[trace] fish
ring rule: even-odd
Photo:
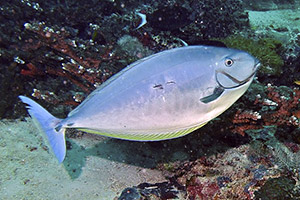
[[[148,17],[144,14],[138,12],[137,14],[141,19],[141,21],[139,25],[136,29],[136,30],[142,27],[147,23],[147,19],[145,18]]]
[[[226,110],[245,93],[253,80],[260,65],[260,61],[245,51],[229,48],[199,45],[193,46],[180,47],[160,52],[134,62],[110,78],[96,89],[64,119],[56,118],[45,109],[33,100],[24,96],[19,96],[20,100],[25,103],[29,114],[33,120],[47,136],[51,148],[59,163],[63,162],[66,152],[65,130],[70,128],[114,138],[137,141],[158,141],[181,137],[203,126]]]
[[[300,81],[299,80],[295,80],[294,83],[298,85],[300,85]]]

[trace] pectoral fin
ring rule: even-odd
[[[224,91],[225,90],[221,87],[216,87],[211,95],[209,95],[200,99],[200,101],[206,104],[211,102],[215,100],[220,96],[221,96],[221,95]]]

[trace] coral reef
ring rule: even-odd
[[[299,183],[299,144],[287,145],[283,144],[276,138],[275,133],[279,130],[274,126],[270,127],[265,127],[259,130],[250,130],[247,132],[252,138],[250,143],[229,149],[225,152],[219,153],[209,156],[204,156],[199,158],[194,161],[188,161],[174,164],[171,171],[170,180],[175,180],[184,188],[186,199],[263,199],[292,199],[300,196],[298,181]],[[162,164],[159,169],[166,170],[170,170],[170,167],[166,168]],[[293,146],[293,150],[298,149],[296,153],[287,146]]]
[[[125,188],[122,192],[118,200],[141,200],[154,199],[152,200],[158,199],[156,200],[163,199],[176,199],[178,198],[178,194],[179,192],[174,183],[164,182],[162,183],[151,184],[149,183],[142,183],[137,186],[130,188]]]
[[[50,65],[45,66],[46,70],[42,71],[33,64],[34,63],[42,62],[37,58],[33,58],[30,63],[26,64],[28,69],[21,69],[21,74],[27,76],[39,76],[47,74],[65,77],[68,81],[69,80],[78,86],[86,92],[93,90],[98,85],[99,85],[106,80],[108,76],[113,75],[99,69],[100,62],[106,61],[113,58],[110,54],[110,48],[104,49],[101,57],[97,59],[86,56],[84,58],[76,54],[75,50],[71,49],[78,47],[75,41],[64,39],[70,34],[64,29],[55,32],[52,28],[46,27],[43,23],[33,24],[26,23],[24,26],[27,30],[31,31],[37,34],[38,40],[36,44],[32,41],[28,41],[28,44],[22,49],[28,51],[34,51],[46,47],[55,52],[55,54],[48,53],[47,57],[49,57],[57,61],[61,61],[61,68],[55,68]],[[84,51],[85,46],[81,43],[81,47]],[[101,52],[101,49],[97,50]]]
[[[299,127],[299,111],[300,107],[299,104],[300,94],[300,90],[297,88],[292,89],[288,87],[283,86],[277,87],[269,84],[266,88],[265,93],[257,93],[256,100],[252,103],[257,106],[255,110],[238,110],[234,116],[233,120],[232,131],[244,135],[244,130],[255,129],[259,129],[265,126],[273,125],[280,126],[284,125],[288,126]]]
[[[18,104],[17,95],[22,94],[34,97],[52,113],[62,117],[83,100],[88,93],[131,62],[158,51],[188,44],[217,44],[207,40],[214,39],[221,41],[230,47],[246,50],[260,59],[263,65],[255,82],[244,96],[222,115],[192,135],[172,142],[151,143],[147,156],[151,157],[156,148],[165,153],[158,156],[159,163],[151,161],[151,168],[157,167],[164,172],[170,182],[153,184],[147,183],[127,188],[120,194],[120,199],[165,199],[179,197],[190,199],[286,199],[299,196],[299,173],[300,126],[300,107],[299,103],[300,91],[294,81],[300,81],[299,64],[299,56],[300,36],[296,29],[290,29],[285,26],[270,25],[263,33],[257,26],[249,27],[248,14],[243,7],[246,3],[251,10],[263,3],[255,0],[251,6],[247,1],[234,0],[150,1],[141,0],[89,1],[70,1],[13,0],[1,2],[0,25],[0,92],[3,96],[0,100],[0,118],[14,118],[25,115],[25,109]],[[148,24],[137,29],[140,22],[137,12],[147,15]],[[275,32],[285,38],[292,36],[288,42],[280,41],[265,32]],[[294,0],[280,5],[284,8],[300,4]],[[266,5],[276,6],[279,0],[267,0]],[[300,19],[296,16],[292,18],[294,24]]]
[[[293,190],[295,186],[296,182],[296,181],[288,177],[277,177],[279,178],[274,178],[270,179],[264,184],[260,190],[255,192],[255,195],[257,199],[271,200],[279,200],[284,199],[288,200],[297,199],[297,197],[293,196]]]
[[[124,35],[124,36],[120,38],[117,42],[117,45],[118,43],[120,49],[119,52],[125,54],[127,58],[127,60],[125,60],[129,63],[124,63],[124,65],[127,64],[129,64],[137,60],[138,59],[148,56],[152,54],[152,51],[145,47],[143,45],[138,39],[129,35]]]
[[[243,9],[241,1],[237,0],[231,0],[226,2],[219,0],[214,0],[212,1],[208,0],[203,1],[192,1],[189,7],[193,8],[195,17],[195,25],[200,27],[200,34],[202,34],[202,38],[207,39],[214,37],[225,37],[235,32],[235,31],[243,29],[248,27],[248,18],[247,14]]]
[[[173,31],[183,27],[191,23],[192,21],[189,16],[191,15],[190,11],[187,9],[177,4],[173,5],[175,6],[169,7],[171,6],[166,6],[159,8],[150,15],[148,16],[148,20],[150,25],[152,28],[164,31]],[[169,23],[172,21],[176,21],[176,23]]]
[[[178,167],[176,168],[174,176],[180,185],[185,187],[187,199],[252,199],[254,196],[254,191],[258,190],[260,185],[271,175],[267,173],[267,169],[263,166],[261,161],[256,163],[252,162],[246,155],[251,149],[247,146],[240,146],[240,147],[231,149],[224,153],[220,153],[216,155],[207,157],[203,157],[193,161],[183,163]],[[280,174],[277,172],[271,176],[278,175]]]
[[[295,142],[283,143],[275,137],[279,137],[277,132],[281,131],[275,126],[265,126],[264,128],[257,130],[248,130],[247,133],[251,136],[252,140],[251,145],[256,148],[257,154],[264,153],[269,156],[273,156],[272,163],[276,165],[278,169],[292,173],[298,173],[300,164],[300,159],[299,147],[300,145]]]

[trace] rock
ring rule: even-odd
[[[125,188],[122,192],[120,198],[119,196],[118,200],[139,200],[141,199],[141,195],[140,194],[136,188]]]

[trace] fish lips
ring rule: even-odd
[[[243,80],[239,80],[227,73],[223,71],[216,71],[216,80],[220,87],[224,88],[225,89],[230,89],[239,87],[247,83],[252,80],[261,64],[260,63],[258,60],[256,60],[254,68],[253,73],[250,74],[247,78]],[[221,79],[222,81],[222,82],[220,81]]]

